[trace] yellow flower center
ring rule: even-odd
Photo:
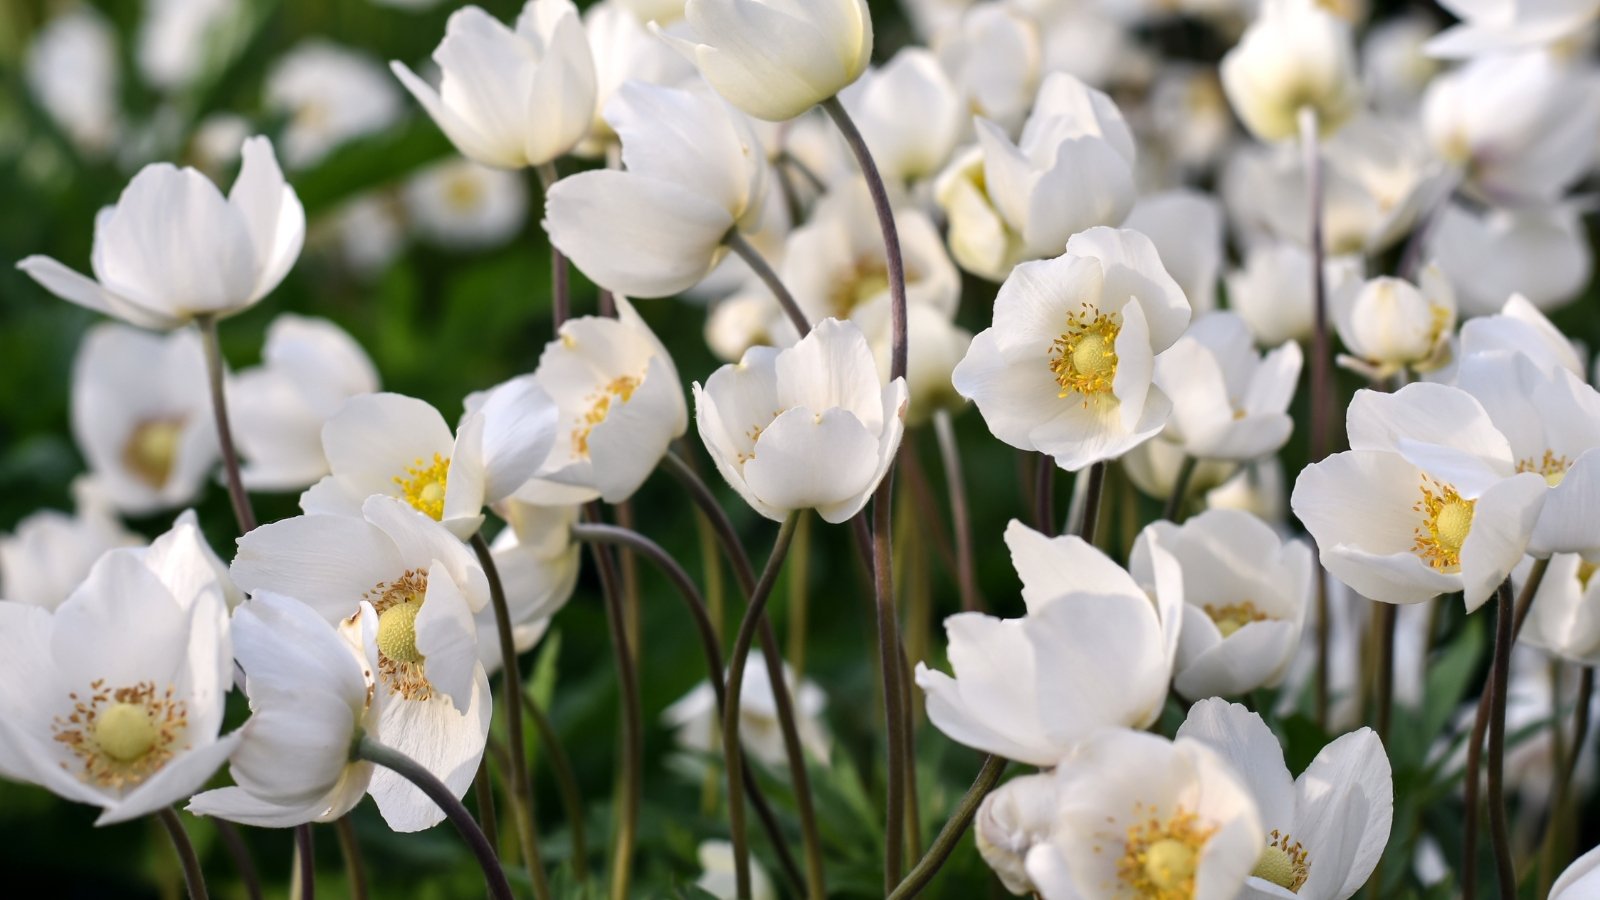
[[[379,615],[377,645],[380,653],[400,663],[416,664],[423,662],[424,658],[417,648],[416,619],[422,606],[422,598],[410,598],[387,609]]]
[[[91,683],[88,694],[71,693],[72,712],[52,722],[53,739],[69,748],[83,765],[79,777],[86,782],[113,789],[137,786],[163,767],[174,756],[187,725],[186,704],[174,698],[174,687],[158,693],[153,683],[147,682],[116,689],[107,688],[103,679]]]
[[[587,411],[580,416],[571,435],[573,451],[576,456],[585,457],[589,456],[589,438],[594,428],[607,419],[614,400],[627,404],[641,383],[641,378],[625,375],[617,378],[600,389],[591,399],[591,404]]]
[[[1412,508],[1424,516],[1424,523],[1415,530],[1415,542],[1413,550],[1431,567],[1441,572],[1454,573],[1460,570],[1460,552],[1471,529],[1476,501],[1462,498],[1454,488],[1424,479],[1421,489],[1422,499]]]
[[[1555,487],[1561,484],[1573,461],[1565,456],[1557,456],[1553,450],[1546,449],[1541,459],[1535,460],[1531,458],[1519,461],[1516,468],[1518,472],[1534,472],[1542,475],[1550,487]]]
[[[432,696],[433,688],[426,676],[424,656],[418,651],[416,643],[416,618],[424,604],[428,583],[428,572],[419,570],[408,570],[395,580],[378,584],[363,597],[370,602],[378,616],[377,646],[379,651],[378,673],[390,689],[405,699],[426,701]]]
[[[1579,566],[1576,574],[1583,588],[1586,590],[1594,574],[1600,567],[1585,560],[1580,560]]]
[[[185,422],[182,417],[145,420],[136,425],[123,448],[122,461],[132,474],[151,488],[159,490],[167,484],[176,461],[181,444]]]
[[[451,174],[446,180],[444,186],[444,198],[447,206],[452,210],[459,213],[467,213],[476,209],[482,204],[485,194],[483,182],[474,171],[464,170]]]
[[[865,258],[858,261],[850,272],[838,282],[831,298],[830,307],[833,315],[841,320],[846,319],[860,306],[888,289],[889,281],[884,263],[880,258]],[[913,274],[907,272],[907,282],[913,280]]]
[[[1120,331],[1120,320],[1102,313],[1091,305],[1068,316],[1067,329],[1054,341],[1050,350],[1050,370],[1055,376],[1060,389],[1059,397],[1065,398],[1075,393],[1082,395],[1086,407],[1091,397],[1111,393],[1117,369],[1116,339]]]
[[[1204,611],[1213,621],[1224,638],[1230,637],[1246,625],[1255,622],[1268,620],[1270,617],[1257,609],[1251,601],[1219,606],[1208,604],[1203,606]]]
[[[403,499],[413,507],[436,521],[442,519],[448,479],[450,459],[435,452],[431,464],[418,457],[412,466],[407,468],[404,476],[397,476],[392,480],[401,490]]]
[[[1192,897],[1200,853],[1216,829],[1201,822],[1194,813],[1180,808],[1164,820],[1156,815],[1143,816],[1127,829],[1124,851],[1117,864],[1119,879],[1132,895],[1147,900],[1188,900]]]
[[[1272,841],[1264,850],[1251,875],[1262,879],[1295,893],[1305,884],[1309,874],[1308,854],[1299,842],[1295,841],[1288,835],[1275,830],[1271,833]]]

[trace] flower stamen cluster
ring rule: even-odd
[[[405,476],[396,476],[393,480],[401,489],[404,500],[415,509],[437,521],[443,517],[450,459],[435,452],[430,465],[420,458],[415,460],[413,465],[405,470]]]
[[[1527,458],[1519,461],[1516,467],[1517,473],[1530,472],[1542,475],[1551,487],[1559,486],[1574,462],[1570,458],[1555,454],[1554,450],[1546,449],[1540,459]]]
[[[427,701],[432,697],[434,689],[425,674],[425,657],[417,648],[416,619],[424,603],[428,584],[428,572],[411,568],[394,581],[377,584],[364,598],[370,602],[379,619],[377,641],[379,674],[393,692],[408,700]]]
[[[1460,553],[1471,528],[1476,501],[1462,498],[1453,487],[1434,482],[1424,476],[1420,490],[1423,498],[1412,508],[1425,516],[1424,524],[1415,529],[1415,544],[1413,549],[1429,566],[1438,571],[1451,573],[1460,571]]]
[[[1186,900],[1193,896],[1195,878],[1201,851],[1217,828],[1202,822],[1196,814],[1180,807],[1163,821],[1152,808],[1149,815],[1138,813],[1143,804],[1136,804],[1136,823],[1128,827],[1124,851],[1117,865],[1119,880],[1135,896],[1152,900]]]
[[[72,750],[84,765],[79,777],[85,782],[116,790],[141,784],[170,761],[187,728],[187,704],[176,698],[173,685],[160,692],[151,681],[114,689],[108,688],[103,679],[91,682],[88,697],[72,692],[73,711],[65,717],[57,717],[53,722],[54,739]]]
[[[1093,396],[1112,392],[1118,361],[1115,345],[1122,324],[1117,316],[1101,313],[1091,304],[1068,315],[1067,330],[1055,339],[1050,350],[1050,368],[1060,387],[1059,397],[1065,398],[1075,393],[1083,395],[1085,407]]]
[[[123,462],[128,471],[151,488],[159,490],[166,486],[174,469],[184,434],[185,420],[181,417],[165,417],[142,421],[130,433],[122,453]]]
[[[643,379],[635,376],[625,375],[615,379],[601,389],[592,399],[590,407],[579,417],[571,435],[574,454],[583,458],[589,455],[589,437],[595,427],[604,422],[609,415],[614,398],[623,403],[629,402]]]
[[[1300,842],[1293,840],[1291,835],[1275,829],[1271,832],[1271,840],[1251,874],[1295,893],[1306,883],[1309,875],[1308,853]]]
[[[1213,621],[1224,638],[1229,637],[1250,623],[1270,620],[1271,617],[1257,608],[1252,601],[1246,601],[1218,606],[1211,604],[1206,604],[1202,607],[1209,618]]]

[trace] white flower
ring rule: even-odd
[[[587,136],[575,151],[586,156],[604,157],[608,146],[616,144],[617,136],[602,114],[623,84],[631,80],[670,86],[679,85],[696,75],[693,65],[651,33],[645,24],[653,17],[639,15],[629,8],[629,0],[603,0],[588,7],[583,14],[584,29],[590,44],[596,73],[596,103],[592,122]],[[680,17],[682,3],[678,2]]]
[[[1361,45],[1362,81],[1374,106],[1383,113],[1409,115],[1416,111],[1427,85],[1439,72],[1441,64],[1424,53],[1424,45],[1437,31],[1435,20],[1419,12],[1385,19],[1371,25]]]
[[[1552,887],[1549,900],[1584,900],[1600,890],[1600,847],[1595,847],[1575,861],[1561,874]]]
[[[607,107],[606,117],[621,138],[624,170],[587,171],[561,180],[548,193],[545,226],[553,242],[591,279],[614,292],[636,297],[660,297],[682,292],[704,279],[727,252],[723,242],[731,230],[754,231],[760,226],[767,168],[758,140],[746,118],[709,93],[630,82],[623,86]]]
[[[332,211],[322,220],[321,235],[314,234],[313,241],[320,236],[346,268],[360,280],[371,281],[388,269],[406,248],[407,238],[398,205],[389,193],[368,193],[353,198]]]
[[[151,85],[163,91],[172,91],[192,81],[208,61],[208,55],[201,48],[225,47],[245,5],[238,0],[149,0],[144,5],[145,15],[138,34],[135,55],[140,72]]]
[[[331,321],[282,313],[268,327],[260,366],[234,374],[227,382],[234,438],[243,462],[241,474],[245,486],[260,490],[296,490],[308,487],[330,472],[322,443],[323,426],[349,398],[378,391],[379,377],[369,357],[355,340]]]
[[[1319,130],[1330,134],[1355,112],[1361,98],[1354,49],[1348,24],[1310,0],[1267,0],[1236,46],[1223,57],[1220,70],[1223,87],[1233,108],[1248,129],[1263,141],[1279,141],[1298,134],[1298,114],[1303,107],[1316,112]]]
[[[1250,513],[1280,532],[1284,529],[1287,513],[1287,496],[1283,463],[1276,457],[1269,457],[1246,465],[1235,475],[1205,493],[1205,504],[1207,509],[1231,509]]]
[[[682,38],[661,31],[661,36],[693,62],[713,88],[735,106],[754,117],[774,122],[790,120],[834,96],[855,81],[867,67],[873,47],[873,24],[865,0],[688,0],[684,10],[686,25]]]
[[[1033,101],[1042,76],[1042,49],[1039,28],[1031,18],[1006,4],[983,3],[971,6],[947,27],[936,34],[930,46],[960,92],[963,106],[974,114],[996,123],[1009,134],[1021,128]]]
[[[572,0],[528,0],[513,30],[474,5],[458,9],[448,20],[445,37],[432,55],[443,74],[437,91],[399,62],[391,62],[391,69],[462,154],[484,165],[512,169],[545,165],[571,150],[587,133],[595,110],[596,76],[590,47]]]
[[[761,651],[752,651],[744,671],[740,700],[740,740],[745,752],[768,767],[778,770],[786,764],[787,756],[765,659]],[[721,715],[717,710],[715,692],[709,682],[702,681],[662,713],[662,723],[674,730],[677,744],[687,750],[720,756],[723,747],[721,735]],[[807,678],[798,680],[784,662],[784,678],[792,700],[798,735],[802,749],[824,765],[829,760],[830,740],[822,717],[829,701],[823,690]]]
[[[473,554],[443,526],[392,497],[372,496],[362,506],[362,518],[321,515],[301,516],[262,526],[241,538],[231,574],[240,588],[252,593],[270,591],[299,599],[332,624],[342,624],[353,643],[375,642],[378,665],[375,691],[383,742],[427,767],[459,797],[470,786],[483,752],[491,714],[490,691],[478,652],[475,613],[488,605],[488,580]],[[401,775],[381,769],[373,773],[369,789],[388,825],[397,832],[417,831],[443,820],[444,813]]]
[[[1461,20],[1428,42],[1427,52],[1438,57],[1453,58],[1485,55],[1532,47],[1549,46],[1573,37],[1593,23],[1600,12],[1600,4],[1592,0],[1564,0],[1560,2],[1536,4],[1522,3],[1515,0],[1446,0],[1440,4]]]
[[[429,241],[447,248],[467,250],[500,246],[516,236],[526,221],[528,206],[528,192],[525,179],[517,173],[482,166],[469,160],[450,160],[426,169],[407,180],[401,195],[414,229]]]
[[[119,511],[139,515],[185,505],[198,498],[219,455],[199,334],[190,331],[158,336],[110,322],[92,327],[80,347],[73,366],[72,419],[73,435],[104,498]]]
[[[695,884],[700,890],[722,900],[740,900],[737,891],[736,868],[733,845],[726,841],[704,841],[697,848],[697,857],[703,872]],[[757,860],[752,860],[750,870],[751,883],[749,900],[776,900],[778,895],[769,877]]]
[[[1344,735],[1325,746],[1298,779],[1291,780],[1281,746],[1260,716],[1240,705],[1213,698],[1196,704],[1177,733],[1178,740],[1192,739],[1208,745],[1230,763],[1254,799],[1268,841],[1241,896],[1252,900],[1290,896],[1307,900],[1345,900],[1355,894],[1371,876],[1388,841],[1393,817],[1393,789],[1389,759],[1375,732],[1366,728]]]
[[[202,315],[229,316],[248,309],[278,285],[299,255],[305,232],[304,212],[293,190],[285,183],[268,140],[257,136],[244,142],[242,168],[227,198],[201,173],[163,163],[146,166],[131,181],[115,205],[104,209],[97,215],[91,264],[96,279],[90,279],[48,257],[29,256],[17,266],[60,298],[145,328],[171,329]]]
[[[1191,312],[1181,289],[1164,270],[1150,240],[1137,232],[1097,228],[1075,235],[1060,258],[1019,265],[1002,286],[996,301],[993,325],[975,337],[968,354],[952,375],[956,390],[976,403],[991,432],[1006,444],[1051,455],[1061,467],[1075,472],[1097,461],[1114,459],[1162,430],[1172,405],[1153,381],[1155,359],[1181,336]]]
[[[1252,244],[1245,253],[1244,267],[1230,272],[1226,277],[1230,310],[1242,317],[1261,346],[1274,346],[1289,340],[1306,341],[1312,337],[1315,313],[1311,276],[1312,260],[1308,250],[1289,241],[1275,240]],[[1326,262],[1323,275],[1331,290],[1355,275],[1359,268],[1359,260],[1337,257]]]
[[[1315,580],[1311,550],[1303,543],[1282,541],[1265,523],[1247,513],[1231,510],[1208,510],[1178,526],[1168,522],[1154,522],[1138,536],[1129,566],[1136,579],[1153,582],[1152,549],[1157,545],[1175,558],[1183,573],[1184,620],[1176,664],[1175,689],[1185,697],[1241,696],[1261,687],[1275,687],[1283,680],[1297,647]]]
[[[778,522],[795,510],[815,509],[826,522],[839,524],[859,512],[887,473],[901,444],[908,393],[904,378],[883,385],[866,339],[855,325],[826,318],[794,346],[781,351],[760,347],[749,350],[740,363],[719,368],[703,385],[693,384],[698,430],[719,472],[756,511]]]
[[[1475,213],[1454,202],[1441,210],[1427,237],[1427,252],[1455,287],[1463,315],[1483,315],[1497,312],[1508,296],[1519,293],[1543,311],[1553,310],[1576,298],[1589,283],[1593,268],[1592,253],[1580,214],[1566,205],[1512,209],[1487,209]]]
[[[885,66],[870,71],[841,96],[859,127],[885,180],[916,181],[936,175],[949,159],[960,138],[967,132],[969,121],[957,89],[932,52],[923,48],[909,47],[898,52]]]
[[[92,156],[108,153],[120,131],[119,68],[115,30],[105,18],[91,6],[73,6],[45,23],[28,44],[26,59],[26,80],[39,105],[52,117],[82,153]]]
[[[1468,612],[1483,605],[1522,557],[1548,489],[1542,476],[1528,472],[1518,473],[1511,446],[1476,398],[1458,388],[1416,382],[1392,394],[1359,390],[1348,408],[1349,450],[1308,467],[1298,476],[1290,504],[1316,541],[1324,568],[1358,592],[1382,603],[1418,603],[1440,594],[1462,591]]]
[[[949,218],[952,256],[967,270],[992,280],[1003,280],[1018,262],[1055,256],[1070,237],[1094,226],[1119,225],[1133,207],[1135,148],[1130,130],[1111,98],[1063,72],[1046,78],[1019,142],[1015,145],[1000,126],[983,118],[976,119],[981,161],[971,156],[960,157],[937,183],[938,200]]]
[[[1352,279],[1344,284],[1331,298],[1331,318],[1349,354],[1338,356],[1339,364],[1375,382],[1402,371],[1425,372],[1437,369],[1449,362],[1456,315],[1456,303],[1452,288],[1436,266],[1425,267],[1416,285],[1399,278],[1384,276],[1364,282]]]
[[[1551,557],[1548,568],[1535,594],[1522,636],[1523,642],[1582,666],[1593,666],[1600,662],[1600,592],[1600,580],[1592,578],[1597,567],[1575,554],[1557,554]],[[1515,578],[1520,585],[1526,584],[1530,561],[1519,567]]]
[[[350,812],[366,793],[375,769],[371,763],[350,760],[352,745],[362,733],[378,739],[381,725],[373,689],[380,662],[375,642],[355,646],[313,609],[297,600],[262,590],[234,613],[232,628],[235,655],[243,672],[252,715],[240,731],[242,739],[230,762],[234,785],[196,795],[187,806],[189,812],[262,827],[287,827],[313,822],[330,822]],[[376,630],[376,613],[364,602],[358,615],[369,622],[368,636]]]
[[[1262,357],[1255,349],[1250,330],[1242,318],[1224,310],[1199,317],[1176,343],[1155,360],[1155,381],[1171,399],[1174,408],[1164,438],[1182,443],[1188,455],[1202,459],[1250,460],[1273,454],[1286,443],[1294,424],[1287,411],[1300,373],[1302,354],[1298,344],[1287,342]]]
[[[1160,168],[1161,183],[1187,183],[1212,170],[1238,137],[1234,119],[1214,69],[1181,62],[1164,62],[1152,85],[1139,130],[1141,143],[1153,144],[1152,151],[1144,156],[1146,163],[1153,159]]]
[[[369,55],[314,37],[299,44],[282,56],[265,76],[264,105],[267,110],[288,119],[282,138],[283,163],[292,170],[313,166],[339,146],[351,140],[383,131],[401,119],[401,96],[381,64]]]
[[[505,591],[515,647],[519,654],[531,648],[544,636],[552,616],[569,602],[579,575],[581,547],[572,539],[571,528],[577,522],[580,510],[578,506],[544,507],[508,500],[495,508],[508,523],[492,543],[493,557]],[[496,619],[491,605],[477,612],[479,657],[491,676],[502,666]]]
[[[522,485],[515,495],[524,502],[547,505],[563,505],[601,498],[612,504],[628,499],[650,475],[675,439],[687,431],[687,409],[677,371],[663,344],[629,303],[618,296],[618,318],[586,317],[565,321],[556,339],[546,345],[532,378],[553,401],[557,409],[555,441],[531,482]]]
[[[1056,777],[1050,773],[1018,776],[990,793],[983,800],[973,821],[975,843],[982,857],[1010,892],[1018,896],[1032,893],[1035,889],[1026,872],[1025,860],[1032,847],[1047,840],[1054,826],[1059,801],[1056,792]]]
[[[358,516],[370,495],[394,496],[434,520],[442,522],[460,539],[471,537],[482,523],[484,506],[505,499],[533,475],[554,443],[558,409],[529,375],[506,382],[485,394],[468,412],[454,435],[439,412],[423,401],[393,393],[368,394],[350,399],[323,429],[323,447],[331,471],[302,495],[299,503],[306,513],[314,515]]]
[[[962,613],[945,619],[953,677],[918,663],[916,682],[926,693],[928,718],[949,738],[961,744],[1031,765],[1054,766],[1088,735],[1107,726],[1143,728],[1156,721],[1166,697],[1180,635],[1183,578],[1175,560],[1159,546],[1151,549],[1155,599],[1126,571],[1077,536],[1047,537],[1013,520],[1005,534],[1029,614],[1020,619],[1004,620],[977,613]]]
[[[1182,444],[1171,439],[1164,433],[1131,449],[1119,459],[1119,463],[1136,488],[1148,496],[1164,501],[1169,499],[1176,486],[1178,476],[1186,461],[1190,459]],[[1234,476],[1240,469],[1239,463],[1223,460],[1199,460],[1190,478],[1188,491],[1190,496],[1215,488]]]
[[[940,410],[957,410],[965,407],[966,401],[956,390],[952,381],[953,371],[966,355],[974,336],[934,309],[924,305],[912,305],[907,310],[908,328],[906,383],[908,387],[908,402],[905,420],[907,425],[914,428],[925,424]],[[880,378],[887,380],[891,372],[893,343],[891,334],[883,334],[871,344]]]
[[[1585,374],[1585,364],[1573,342],[1568,338],[1526,298],[1518,294],[1510,297],[1496,314],[1479,316],[1463,323],[1460,334],[1460,354],[1462,358],[1501,351],[1522,355],[1548,374],[1559,367],[1582,379]]]
[[[1184,292],[1195,314],[1207,313],[1216,308],[1216,290],[1224,255],[1223,209],[1214,197],[1191,189],[1182,188],[1144,196],[1137,201],[1123,223],[1124,228],[1142,233],[1151,239],[1165,268]]]
[[[40,785],[67,799],[103,807],[98,824],[109,824],[143,816],[191,795],[210,778],[239,742],[237,734],[219,737],[226,695],[233,678],[224,598],[204,557],[187,551],[159,559],[126,549],[106,553],[79,587],[53,612],[43,607],[0,602],[0,775]]]
[[[1186,737],[1170,742],[1161,736],[1126,730],[1105,730],[1084,741],[1057,769],[1058,820],[1048,842],[1033,847],[1026,860],[1027,872],[1044,900],[1110,900],[1127,897],[1187,897],[1196,900],[1229,900],[1238,896],[1266,841],[1250,790],[1224,758],[1201,742]]]
[[[141,537],[123,528],[111,506],[90,478],[82,477],[73,483],[77,511],[72,516],[55,510],[42,510],[25,517],[10,534],[0,534],[0,599],[54,609],[82,582],[101,555],[110,550],[144,543]]]

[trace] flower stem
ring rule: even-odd
[[[484,873],[490,896],[498,900],[513,900],[513,895],[505,875],[488,840],[462,804],[445,784],[423,766],[404,754],[363,735],[355,746],[355,756],[395,772],[410,781],[440,807],[471,849]]]
[[[1508,578],[1497,591],[1496,633],[1492,671],[1492,691],[1487,770],[1487,784],[1491,840],[1494,852],[1502,900],[1515,900],[1517,893],[1515,866],[1511,852],[1504,792],[1504,769],[1506,714],[1511,649],[1514,639],[1512,623],[1513,601],[1511,584]]]
[[[585,882],[588,878],[588,851],[583,802],[578,782],[569,757],[561,743],[552,723],[533,697],[526,691],[521,691],[521,701],[527,716],[533,723],[548,757],[568,819],[572,845],[571,856],[573,875],[578,882]]]
[[[1107,467],[1107,463],[1103,461],[1092,464],[1081,477],[1088,477],[1079,521],[1073,532],[1092,545],[1095,541]]]
[[[365,866],[358,840],[348,814],[339,818],[335,823],[336,833],[346,868],[350,900],[366,900],[368,894]]]
[[[502,661],[502,698],[509,745],[509,796],[524,863],[528,870],[536,899],[548,900],[551,894],[538,842],[537,827],[532,810],[532,790],[528,774],[521,704],[514,700],[522,694],[523,681],[504,587],[491,549],[480,531],[472,536],[470,543],[487,577]]]
[[[189,838],[177,813],[172,807],[165,807],[158,811],[157,816],[170,838],[183,870],[188,896],[192,900],[207,900],[208,894],[201,865],[193,845]]]
[[[294,828],[294,837],[299,879],[299,900],[314,900],[315,892],[315,872],[314,839],[311,823],[304,823]]]
[[[495,849],[498,857],[499,840],[493,782],[489,758],[485,756],[474,779],[474,789],[478,812],[478,820],[490,846]]]
[[[1393,676],[1397,614],[1397,609],[1393,603],[1378,603],[1375,612],[1378,618],[1376,635],[1378,639],[1374,690],[1375,698],[1375,730],[1380,740],[1387,746],[1390,731],[1393,697]]]
[[[1042,533],[1052,536],[1059,532],[1055,523],[1054,502],[1054,491],[1056,464],[1052,458],[1042,453],[1037,455],[1037,465],[1035,482],[1034,501],[1035,528]]]
[[[570,285],[570,269],[568,260],[552,242],[551,247],[552,269],[552,313],[553,329],[558,330],[570,318],[571,312]],[[536,173],[545,196],[559,179],[554,163],[547,163],[536,168]]]
[[[1194,475],[1199,463],[1198,458],[1186,454],[1176,477],[1172,491],[1165,506],[1162,518],[1177,525],[1181,523],[1180,516]]]
[[[807,634],[809,629],[809,580],[812,542],[813,518],[807,511],[801,511],[791,554],[795,562],[787,568],[786,591],[788,610],[788,637],[786,659],[797,680],[803,677],[805,671]]]
[[[226,476],[226,482],[231,502],[241,534],[246,534],[254,530],[257,523],[249,497],[242,483],[239,459],[233,439],[227,406],[224,379],[224,368],[215,316],[206,315],[194,318],[202,340],[216,430]]]
[[[971,532],[971,524],[960,452],[950,413],[945,408],[934,412],[933,422],[946,480],[956,545],[958,581],[962,611],[981,611],[984,605],[977,591]]]
[[[963,796],[928,850],[907,876],[889,895],[889,900],[900,900],[914,896],[928,885],[958,845],[973,819],[984,798],[997,784],[1009,761],[999,756],[990,755],[986,757],[974,782]]]
[[[1318,462],[1330,452],[1329,419],[1331,412],[1332,368],[1324,264],[1324,191],[1318,117],[1314,106],[1303,106],[1298,113],[1304,167],[1306,171],[1309,214],[1308,248],[1311,258],[1312,291],[1314,310],[1314,331],[1309,369],[1311,414],[1309,462]],[[1324,585],[1317,594],[1318,613],[1317,656],[1315,687],[1317,724],[1325,731],[1328,726],[1329,692],[1329,607],[1327,590]]]
[[[724,244],[747,264],[773,295],[800,337],[804,337],[811,329],[811,325],[792,294],[765,258],[737,229],[732,229],[724,238]]]
[[[604,547],[590,546],[601,583],[622,702],[622,773],[620,809],[615,827],[610,889],[611,900],[626,900],[629,891],[641,800],[643,760],[643,735],[642,706],[636,669],[628,643],[622,593],[613,559]],[[589,503],[585,509],[586,520],[596,523],[603,521],[598,503]]]
[[[904,817],[904,770],[909,763],[907,725],[899,684],[902,666],[893,580],[891,501],[893,473],[892,469],[882,482],[873,500],[871,547],[881,677],[884,702],[887,738],[886,807],[884,862],[884,889],[887,894],[900,881],[903,867]]]
[[[262,900],[263,894],[259,874],[250,851],[236,825],[223,819],[213,819],[220,838],[226,850],[233,861],[246,890],[246,896],[251,900]]]

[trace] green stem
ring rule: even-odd
[[[878,646],[887,738],[886,802],[884,864],[884,889],[887,893],[900,881],[903,867],[905,769],[909,763],[906,716],[899,687],[902,664],[893,583],[891,502],[893,470],[885,477],[873,499],[871,544]]]
[[[981,611],[984,605],[977,591],[973,553],[970,518],[960,452],[950,413],[944,408],[934,413],[933,421],[944,471],[956,543],[958,580],[962,611]]]
[[[571,832],[572,850],[571,859],[574,878],[580,882],[588,881],[588,857],[584,806],[577,778],[569,757],[560,741],[552,723],[533,697],[526,691],[522,691],[521,698],[525,713],[533,723],[547,754],[567,816]]]
[[[214,420],[230,499],[241,534],[247,534],[256,528],[257,523],[248,494],[242,483],[239,458],[233,439],[226,398],[224,364],[222,359],[216,317],[208,315],[195,317],[195,322],[201,335]]]
[[[491,847],[495,848],[498,856],[500,846],[494,794],[494,788],[489,756],[485,754],[474,780],[474,790],[478,811],[478,821]]]
[[[182,867],[189,900],[207,900],[208,894],[201,865],[191,842],[176,811],[169,806],[157,811],[157,817],[169,836]]]
[[[346,868],[350,897],[354,900],[366,900],[368,894],[365,866],[358,840],[348,814],[339,818],[335,823],[337,837]]]
[[[889,900],[903,900],[914,896],[928,885],[958,845],[973,819],[983,800],[998,783],[1008,763],[1006,759],[993,755],[986,757],[973,784],[963,796],[928,850],[905,878],[889,895]]]
[[[1180,523],[1180,518],[1190,485],[1199,463],[1196,457],[1185,455],[1177,475],[1172,492],[1165,506],[1162,518],[1175,524]]]
[[[552,317],[554,329],[558,331],[571,315],[570,282],[570,266],[565,256],[551,242],[552,270]],[[553,163],[548,163],[535,168],[543,192],[547,195],[558,179],[558,173]]]
[[[797,680],[803,677],[805,669],[809,610],[809,572],[811,556],[811,537],[813,526],[813,518],[808,511],[800,511],[792,553],[794,560],[787,573],[788,627],[788,663]]]
[[[1377,637],[1378,641],[1375,672],[1375,730],[1380,740],[1387,746],[1390,733],[1393,699],[1393,675],[1397,612],[1395,605],[1387,603],[1379,603],[1375,612],[1378,618]]]
[[[1298,113],[1304,166],[1306,170],[1309,219],[1308,250],[1310,254],[1314,319],[1313,340],[1309,364],[1310,392],[1310,462],[1318,462],[1330,452],[1330,426],[1332,382],[1331,355],[1324,262],[1324,181],[1319,139],[1319,123],[1315,107],[1305,106]],[[1324,575],[1319,564],[1317,658],[1315,674],[1316,717],[1319,728],[1328,729],[1329,697],[1330,611]]]
[[[1513,608],[1512,589],[1508,578],[1497,591],[1496,634],[1492,672],[1492,692],[1487,769],[1487,787],[1491,838],[1499,880],[1501,900],[1515,900],[1517,892],[1515,867],[1511,852],[1504,792],[1504,764],[1507,697],[1511,650],[1514,639],[1512,624]]]
[[[633,654],[628,645],[622,593],[614,563],[606,548],[592,545],[591,549],[601,583],[622,702],[622,776],[620,786],[620,806],[615,827],[610,889],[611,900],[626,900],[629,892],[641,801],[643,760],[643,737],[642,704]],[[603,522],[598,503],[591,503],[586,508],[586,520],[592,523]]]

